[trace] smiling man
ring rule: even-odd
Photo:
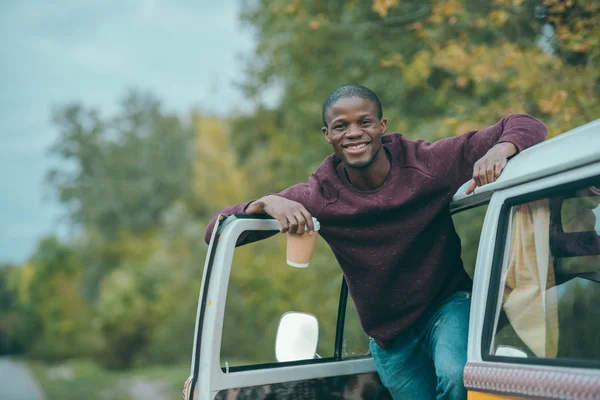
[[[509,157],[545,139],[547,129],[540,121],[525,115],[510,115],[489,127],[432,143],[424,140],[410,140],[398,133],[385,135],[387,123],[379,99],[373,91],[360,85],[345,85],[332,92],[323,104],[323,132],[334,151],[310,177],[308,183],[295,185],[275,195],[268,195],[258,200],[223,209],[218,214],[247,213],[254,214],[267,213],[280,222],[282,233],[303,234],[306,228],[313,235],[312,215],[321,222],[320,234],[332,249],[342,269],[364,329],[371,339],[371,351],[380,377],[395,399],[466,399],[462,376],[466,359],[470,296],[470,280],[464,270],[460,255],[460,241],[455,231],[448,207],[453,195],[463,183],[472,178],[467,193],[498,178]],[[249,233],[238,244],[246,243],[265,237]],[[205,230],[208,244],[216,216]]]

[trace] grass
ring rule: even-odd
[[[76,360],[58,364],[49,364],[37,361],[24,361],[39,383],[48,400],[69,400],[73,399],[108,400],[136,400],[135,396],[129,396],[132,389],[132,383],[141,381],[151,384],[159,384],[162,389],[163,396],[155,398],[174,399],[181,399],[182,387],[190,372],[190,367],[189,363],[165,366],[151,366],[123,371],[117,371],[107,370],[92,361],[82,360]]]

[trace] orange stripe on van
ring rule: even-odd
[[[505,400],[509,399],[510,400],[516,400],[517,398],[498,395],[480,392],[472,391],[468,391],[468,400]]]

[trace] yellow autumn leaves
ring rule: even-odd
[[[398,5],[398,0],[375,0],[372,7],[373,11],[377,12],[382,18],[386,17],[390,8],[399,6]]]

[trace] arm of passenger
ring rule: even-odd
[[[551,215],[550,222],[550,244],[553,256],[557,258],[600,256],[600,235],[595,231],[596,219],[596,214],[590,209],[575,207],[576,214],[572,217],[573,221],[564,220],[562,216],[562,211],[566,199],[572,197],[556,196],[550,200]],[[597,265],[596,271],[600,270],[600,265]],[[598,206],[594,202],[591,207]]]

